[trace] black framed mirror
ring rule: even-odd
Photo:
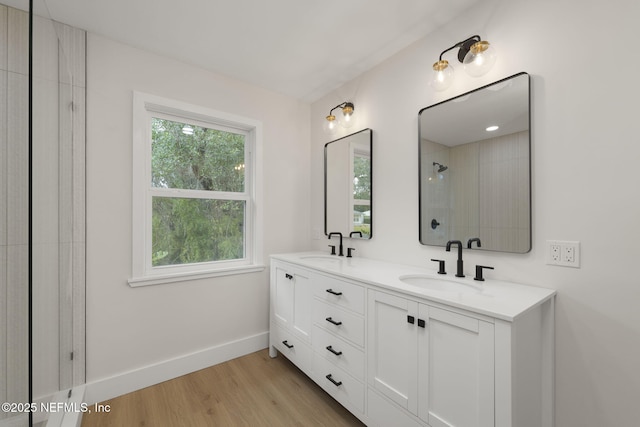
[[[518,74],[420,110],[419,115],[419,241],[425,245],[445,246],[448,240],[461,240],[465,246],[475,249],[519,253],[525,253],[531,250],[530,107],[530,77],[526,72]]]
[[[346,237],[368,239],[372,238],[372,154],[373,134],[372,130],[368,128],[325,144],[324,149],[325,192],[324,196],[325,220],[325,234],[332,232],[339,232]]]

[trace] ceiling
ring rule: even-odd
[[[37,14],[143,49],[154,52],[311,103],[441,26],[473,5],[477,0],[253,0],[34,0]],[[5,0],[4,3],[26,2],[26,0]]]

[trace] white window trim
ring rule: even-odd
[[[134,91],[133,96],[133,144],[132,253],[132,276],[127,282],[133,287],[161,284],[262,271],[265,267],[263,262],[262,239],[263,222],[261,209],[262,203],[262,123],[255,120],[182,102]],[[151,220],[151,176],[151,118],[159,114],[167,114],[195,122],[211,123],[246,132],[246,142],[249,148],[245,164],[253,166],[247,177],[246,187],[252,196],[246,212],[246,238],[245,259],[239,260],[151,268]]]

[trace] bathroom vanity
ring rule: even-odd
[[[455,278],[452,274],[440,275],[429,269],[395,264],[361,258],[347,258],[314,252],[274,255],[271,259],[270,355],[275,358],[279,351],[363,422],[370,426],[547,427],[553,426],[554,328],[554,290],[488,279],[483,282],[474,282],[473,277]]]

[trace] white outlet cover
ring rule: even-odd
[[[551,265],[579,268],[580,266],[580,241],[571,241],[549,240],[547,242],[547,253],[546,264]]]

